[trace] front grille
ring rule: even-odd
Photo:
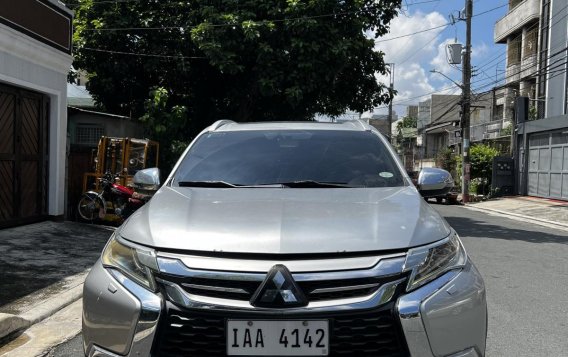
[[[394,301],[377,309],[355,312],[346,312],[294,315],[293,319],[330,319],[330,356],[352,356],[397,357],[409,355],[404,340],[402,331],[397,320],[394,316]],[[225,356],[226,350],[226,334],[225,329],[226,319],[274,319],[274,316],[258,313],[236,312],[226,313],[181,309],[168,302],[166,315],[160,326],[159,340],[154,349],[154,355],[168,357],[184,356],[205,357]]]
[[[385,277],[359,278],[336,280],[322,280],[296,281],[309,301],[313,302],[318,301],[363,297],[370,295],[379,289],[381,285],[401,278],[401,275]],[[178,285],[188,293],[196,295],[242,301],[249,301],[261,284],[261,280],[255,281],[254,280],[226,279],[194,277],[181,277],[162,274],[158,278],[174,283]]]

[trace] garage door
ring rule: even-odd
[[[528,194],[534,196],[559,199],[568,199],[568,131],[560,131],[556,132],[543,134],[534,134],[529,137],[529,165],[528,188]]]
[[[47,208],[47,169],[48,165],[47,148],[47,114],[48,98],[40,94],[31,92],[8,86],[0,85],[0,227],[36,221],[45,217]]]

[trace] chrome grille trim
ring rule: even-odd
[[[306,307],[298,308],[298,311],[317,309],[326,309],[346,305],[374,307],[389,302],[395,292],[396,288],[401,281],[405,281],[403,270],[406,257],[402,255],[388,258],[380,257],[375,265],[367,269],[300,272],[293,272],[292,277],[301,287],[310,302]],[[251,305],[250,300],[256,290],[264,280],[268,272],[245,272],[210,270],[190,268],[185,265],[182,260],[159,255],[157,259],[159,270],[156,276],[168,298],[177,305],[193,308],[204,306],[224,307],[230,309],[252,310],[256,308]],[[284,262],[270,262],[275,265],[279,263],[288,263]],[[292,311],[293,307],[285,310]],[[219,267],[226,267],[220,263]],[[270,311],[280,309],[266,309]]]
[[[191,309],[209,309],[225,311],[255,311],[279,315],[284,311],[288,314],[302,314],[308,312],[322,312],[335,311],[339,308],[343,311],[366,309],[374,308],[389,302],[392,298],[398,286],[406,281],[406,278],[400,279],[383,284],[380,288],[370,295],[362,297],[320,301],[310,302],[306,307],[279,309],[254,307],[247,301],[242,301],[202,296],[191,294],[184,290],[181,286],[159,278],[155,279],[165,286],[165,292],[169,300],[178,305]]]
[[[175,260],[180,260],[187,268],[198,270],[219,270],[220,267],[227,271],[234,271],[251,273],[258,272],[265,272],[269,271],[271,267],[277,264],[285,264],[292,273],[297,272],[308,272],[335,271],[339,266],[343,270],[354,270],[369,269],[375,266],[382,260],[393,258],[402,257],[407,254],[403,253],[369,256],[338,258],[312,258],[300,260],[291,260],[249,259],[187,255],[164,252],[157,252],[159,257]]]
[[[369,269],[352,270],[297,273],[292,272],[294,279],[298,282],[320,280],[344,280],[360,278],[383,277],[393,276],[402,273],[405,260],[405,256],[393,258],[382,259],[373,267]],[[262,273],[208,270],[203,270],[188,268],[181,260],[177,259],[167,258],[158,256],[158,265],[161,273],[183,277],[225,280],[257,281],[262,283],[268,270]],[[275,266],[279,262],[274,262]]]
[[[194,289],[203,290],[232,293],[241,294],[249,294],[246,290],[238,288],[223,287],[202,285],[197,284],[181,283],[182,286]]]
[[[377,283],[372,284],[356,285],[350,286],[346,286],[331,288],[322,288],[316,289],[308,293],[313,294],[318,294],[335,292],[348,291],[355,290],[370,289],[378,287],[381,284]]]

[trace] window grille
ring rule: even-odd
[[[87,145],[97,145],[99,141],[100,137],[104,135],[104,129],[101,125],[87,124],[81,124],[76,127],[75,140],[76,144]]]
[[[526,33],[525,37],[524,46],[524,51],[523,58],[526,58],[537,54],[538,36],[538,27],[535,27]]]
[[[510,66],[519,64],[521,60],[521,49],[522,47],[521,36],[517,36],[517,37],[511,40],[508,45],[508,57],[507,66]]]

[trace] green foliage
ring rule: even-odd
[[[510,125],[505,128],[501,130],[501,136],[510,136],[512,133],[512,125]]]
[[[453,150],[449,148],[441,150],[437,153],[436,160],[436,166],[445,170],[451,173],[454,178],[458,177],[456,169],[457,167],[457,158]]]
[[[150,93],[150,98],[145,101],[145,114],[139,119],[144,123],[149,136],[161,143],[162,147],[161,154],[162,170],[168,172],[173,166],[178,158],[189,143],[187,129],[189,127],[189,118],[187,114],[187,109],[185,106],[169,104],[170,94],[164,87],[159,87],[153,89]]]
[[[529,106],[528,119],[530,120],[534,120],[538,119],[538,112],[536,106],[537,105],[531,105]]]
[[[483,180],[490,185],[492,174],[492,168],[493,158],[500,155],[498,150],[488,145],[475,145],[470,148],[470,161],[471,167],[470,171],[471,175],[471,179],[479,178]]]
[[[399,143],[403,142],[404,138],[403,131],[404,128],[417,128],[417,118],[407,116],[398,121],[398,122],[396,126],[397,136],[397,142]]]
[[[267,120],[309,120],[317,113],[338,115],[347,110],[362,112],[389,101],[392,95],[385,85],[376,81],[376,75],[387,74],[383,52],[375,50],[375,42],[365,35],[372,32],[377,38],[389,32],[388,24],[397,14],[401,0],[383,0],[338,1],[320,0],[303,1],[291,0],[198,0],[188,1],[164,0],[112,2],[106,1],[80,0],[74,24],[75,67],[86,71],[89,77],[88,88],[96,100],[113,113],[142,117],[147,111],[147,94],[155,88],[163,88],[169,95],[163,110],[172,115],[174,106],[184,107],[184,116],[191,118],[182,132],[172,130],[170,139],[187,140],[205,126],[220,118],[228,118],[240,121]],[[171,132],[161,126],[171,125],[161,118],[155,122],[149,116],[146,121],[155,133]],[[139,56],[132,53],[163,56]]]

